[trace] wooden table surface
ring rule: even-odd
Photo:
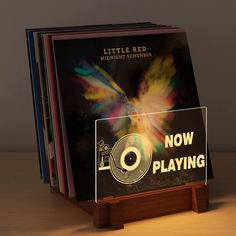
[[[121,235],[180,235],[210,235],[214,236],[218,235],[225,236],[229,235],[236,236],[236,153],[212,153],[212,162],[214,171],[215,179],[209,181],[210,191],[210,208],[209,212],[198,214],[191,211],[125,224],[125,228],[122,230],[112,231],[108,229],[96,229],[93,225],[91,217],[73,204],[56,193],[51,193],[48,185],[42,184],[39,175],[37,153],[0,153],[0,236],[42,236],[99,235],[112,235],[116,236]]]

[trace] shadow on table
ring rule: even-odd
[[[235,158],[233,153],[226,154],[222,153],[219,155],[213,155],[211,159],[213,168],[214,178],[209,180],[210,198],[213,199],[218,199],[227,196],[232,196],[236,195],[236,158]]]
[[[229,204],[228,203],[227,201],[222,201],[212,200],[210,203],[209,207],[209,211],[216,210],[224,207]]]

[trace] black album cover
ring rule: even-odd
[[[203,109],[196,107],[200,107],[187,40],[185,33],[179,30],[171,32],[150,33],[145,35],[114,36],[83,38],[53,38],[54,57],[58,84],[60,91],[59,96],[62,100],[65,122],[77,197],[78,200],[97,199],[107,196],[117,196],[162,188],[194,181],[205,180],[206,176],[205,165],[207,161],[208,171],[207,176],[212,177],[210,159],[207,150]]]

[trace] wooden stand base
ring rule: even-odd
[[[180,212],[188,210],[192,210],[198,213],[207,211],[209,203],[208,190],[208,186],[201,183],[197,184],[187,184],[186,185],[159,190],[152,191],[120,197],[104,199],[98,203],[95,204],[93,214],[94,225],[99,228],[104,227],[110,227],[113,229],[120,229],[124,227],[124,223],[145,219]]]
[[[94,224],[97,228],[109,227],[113,229],[120,229],[124,228],[124,223],[170,214],[190,210],[192,210],[198,213],[207,212],[209,204],[208,186],[203,183],[189,183],[184,185],[158,190],[117,197],[108,197],[101,200],[97,203],[90,201],[76,203],[78,206],[87,212],[92,215]]]

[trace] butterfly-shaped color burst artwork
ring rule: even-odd
[[[175,99],[176,93],[174,89],[176,82],[174,78],[176,71],[173,57],[171,55],[164,57],[158,57],[153,60],[146,71],[142,75],[142,79],[139,85],[138,97],[128,98],[126,94],[108,73],[99,66],[95,64],[90,64],[86,61],[82,61],[74,68],[75,76],[75,82],[82,86],[84,91],[83,96],[91,105],[90,109],[93,114],[97,114],[102,118],[121,117],[128,116],[128,119],[116,118],[106,120],[108,121],[114,135],[119,138],[128,133],[136,133],[143,134],[150,142],[153,151],[158,151],[162,146],[165,135],[168,128],[168,122],[171,118],[171,113],[165,112],[172,109],[175,104]]]

